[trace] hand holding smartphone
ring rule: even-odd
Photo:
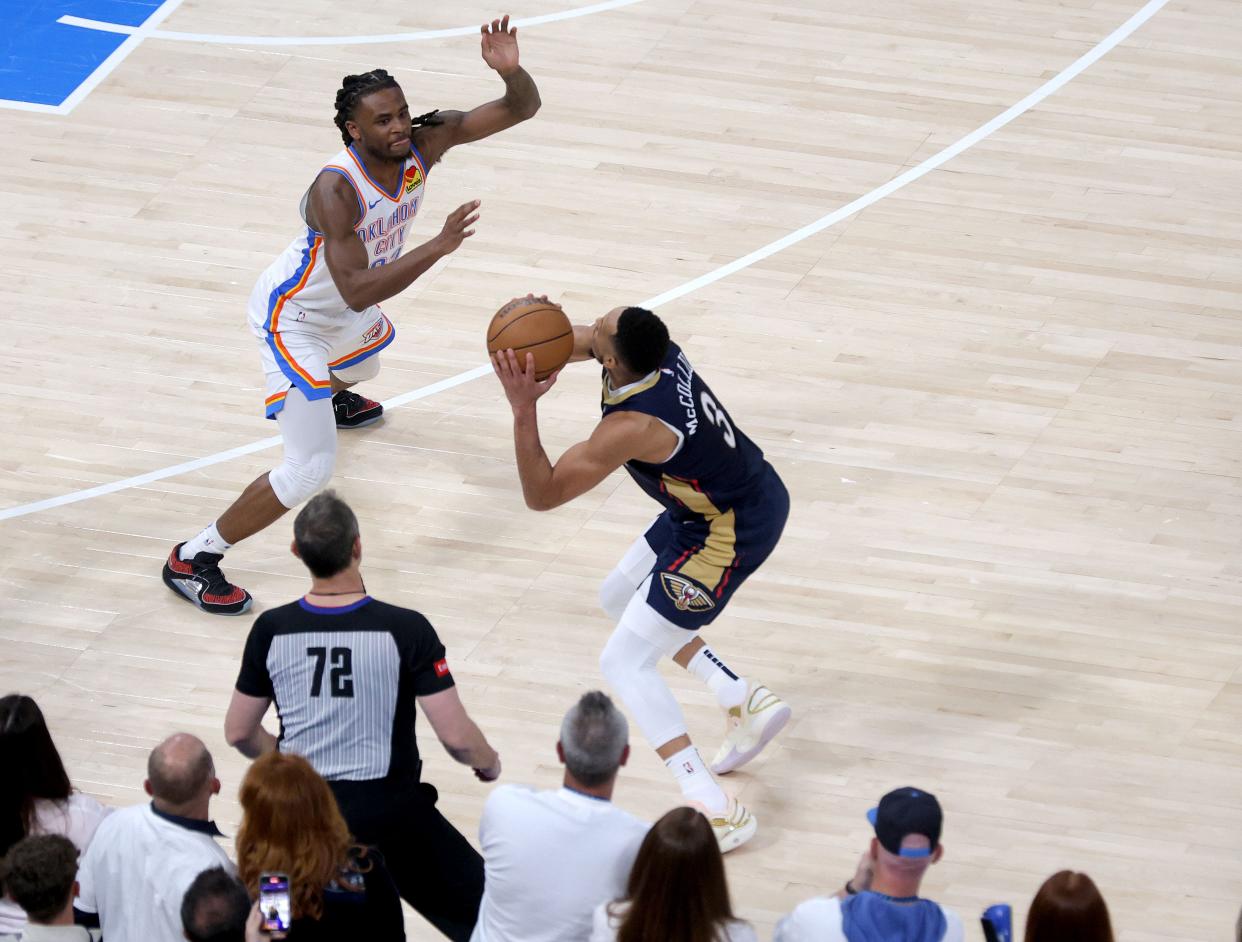
[[[273,938],[284,938],[291,926],[291,905],[289,889],[289,878],[287,874],[275,872],[265,872],[260,875],[258,905],[262,929]]]

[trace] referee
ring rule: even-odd
[[[493,781],[500,775],[500,758],[462,706],[437,633],[422,615],[368,597],[360,573],[361,547],[357,518],[345,502],[328,490],[309,501],[295,519],[293,551],[312,572],[312,589],[298,601],[261,613],[250,632],[225,724],[226,740],[250,759],[277,749],[302,755],[327,779],[356,841],[380,848],[403,898],[451,940],[468,940],[477,919],[484,881],[483,860],[464,837],[437,811],[435,787],[420,781],[421,762],[415,734],[415,700],[452,758],[473,768],[480,781]],[[263,728],[262,718],[274,700],[280,724],[279,739]]]

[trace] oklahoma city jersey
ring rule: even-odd
[[[350,183],[358,202],[358,218],[354,226],[356,234],[366,247],[370,268],[395,261],[400,255],[409,229],[423,199],[427,169],[419,153],[412,146],[395,191],[387,191],[369,175],[352,144],[338,153],[321,171],[340,174]],[[275,333],[282,329],[282,320],[295,320],[300,325],[330,324],[350,309],[337,288],[323,257],[323,235],[308,226],[260,277],[260,283],[267,291],[266,312],[251,310],[252,322],[262,314],[263,320],[252,325],[260,331]],[[300,203],[300,215],[306,220],[309,189]]]

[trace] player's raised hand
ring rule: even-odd
[[[438,238],[441,243],[442,255],[450,254],[460,246],[463,240],[474,234],[474,229],[470,228],[478,221],[480,201],[476,200],[463,204],[449,214]]]
[[[559,375],[559,369],[542,381],[536,380],[534,354],[526,352],[524,368],[519,365],[518,357],[514,350],[509,349],[493,354],[491,358],[494,370],[501,382],[509,402],[515,411],[526,406],[532,405],[555,384]]]
[[[484,61],[503,77],[519,68],[519,56],[516,36],[518,27],[509,28],[509,15],[505,14],[502,18],[481,26],[481,50]]]

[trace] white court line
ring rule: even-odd
[[[142,41],[154,32],[157,25],[162,22],[181,4],[183,0],[167,0],[139,27],[126,26],[121,30],[114,31],[129,33],[128,37],[59,105],[44,105],[0,99],[0,107],[10,109],[62,115],[67,115],[118,66],[133,52]]]
[[[0,107],[11,110],[62,115],[66,113],[62,105],[53,105],[6,99],[0,99]]]
[[[831,213],[739,259],[646,301],[639,305],[654,308],[691,293],[758,262],[845,219],[920,178],[1006,125],[1062,87],[1128,37],[1167,4],[1168,0],[1152,0],[1084,55],[1016,104],[953,144],[885,184]],[[234,457],[273,447],[281,441],[277,436],[161,470],[33,503],[0,510],[0,521],[22,516],[142,485],[227,461]],[[387,408],[394,408],[474,380],[492,372],[489,363],[396,397],[384,403]]]
[[[151,38],[198,43],[257,46],[357,45],[407,42],[479,34],[480,24],[467,26],[412,32],[372,35],[332,36],[284,36],[272,37],[195,33],[158,30],[147,33]],[[639,3],[644,0],[609,0],[596,4],[528,18],[511,19],[510,25],[523,28],[595,14]],[[125,33],[133,31],[133,27],[69,15],[58,18],[58,23],[113,33]]]

